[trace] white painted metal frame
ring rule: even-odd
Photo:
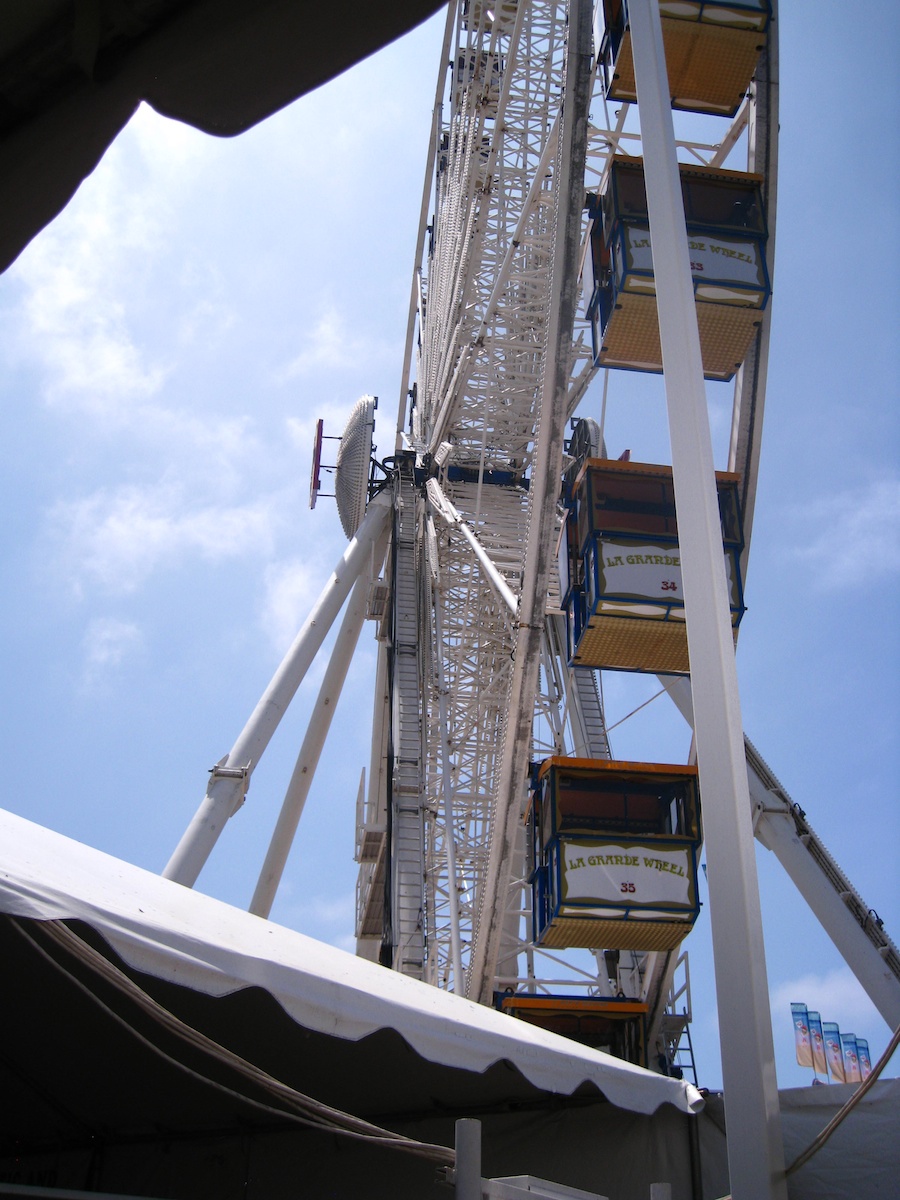
[[[193,885],[227,821],[243,804],[251,776],[336,617],[360,574],[370,570],[374,548],[382,536],[391,511],[391,499],[382,493],[373,500],[363,521],[328,580],[320,597],[231,750],[212,770],[209,786],[198,810],[163,872],[164,877],[187,886]]]
[[[519,593],[529,508],[528,492],[516,485],[531,468],[536,414],[544,361],[553,230],[555,131],[563,76],[565,5],[541,1],[517,6],[515,16],[492,22],[482,7],[478,26],[464,17],[460,4],[457,26],[459,57],[477,64],[471,79],[451,79],[449,113],[435,187],[434,247],[423,264],[421,291],[427,318],[420,316],[411,442],[423,455],[448,442],[453,448],[438,477],[442,493],[463,518],[453,529],[438,523],[430,544],[440,615],[424,632],[442,664],[443,698],[424,698],[426,849],[424,892],[429,950],[427,976],[432,982],[459,989],[468,967],[479,897],[483,895],[487,850],[507,709],[516,626],[508,605]],[[451,772],[452,814],[448,825],[442,766]],[[500,577],[499,584],[476,558],[478,546]],[[454,966],[453,929],[458,926],[459,955]],[[491,482],[491,472],[503,472],[504,486]],[[447,874],[450,858],[455,858],[455,879]]]
[[[539,391],[532,412],[534,448],[530,485],[530,509],[520,596],[514,661],[508,701],[508,715],[493,806],[486,885],[479,899],[479,913],[467,986],[468,994],[486,1003],[491,1000],[498,963],[509,956],[509,936],[516,922],[507,920],[501,903],[510,893],[510,882],[521,877],[524,866],[521,830],[526,801],[540,653],[551,573],[556,570],[554,538],[546,536],[555,529],[563,455],[563,440],[576,295],[576,281],[584,200],[583,183],[591,61],[590,4],[584,0],[572,0],[568,7],[566,67],[563,78],[554,175],[554,201],[550,268],[544,291],[546,334]]]
[[[514,484],[534,469],[542,438],[536,422],[550,320],[553,221],[560,175],[557,148],[565,5],[522,0],[491,25],[487,6],[472,5],[470,23],[461,4],[449,19],[443,61],[476,63],[470,80],[452,69],[448,103],[441,109],[439,83],[432,140],[434,183],[425,185],[409,349],[404,369],[399,426],[409,433],[398,443],[414,451],[423,469],[436,468],[427,491],[441,521],[420,520],[425,547],[416,567],[430,576],[418,623],[422,670],[424,865],[421,893],[426,946],[425,979],[487,999],[494,987],[607,995],[624,985],[649,1005],[651,1040],[665,1035],[665,1006],[677,954],[622,954],[618,971],[608,976],[601,952],[545,952],[529,944],[527,921],[531,893],[510,831],[504,871],[486,883],[491,832],[496,824],[504,745],[508,746],[510,698],[527,674],[534,696],[533,755],[563,752],[602,757],[609,754],[596,682],[589,673],[568,669],[558,619],[551,615],[520,661],[522,610],[510,614],[517,596],[535,595],[524,552],[534,498]],[[777,38],[773,29],[747,102],[715,142],[677,142],[681,154],[710,165],[756,170],[765,177],[770,267],[774,243],[777,105]],[[769,312],[736,380],[730,468],[742,473],[747,540],[752,516],[764,396]],[[588,147],[584,188],[601,193],[613,153],[641,154],[646,150],[628,104],[611,114],[597,95]],[[870,929],[869,974],[887,1012],[897,1005],[896,952],[886,938]],[[565,415],[571,415],[593,375],[584,317],[580,317],[569,363]],[[797,864],[796,848],[770,830],[774,821],[764,812],[755,822],[757,837],[780,844],[782,859],[811,897],[822,890],[821,865]],[[483,915],[495,911],[497,970],[482,962],[471,979],[473,941],[480,939]],[[545,511],[537,523],[546,552],[555,543],[557,515]],[[370,778],[370,810],[377,809],[378,785]],[[371,882],[380,867],[365,861],[362,872]],[[833,909],[834,887],[816,911]],[[506,472],[507,487],[492,482],[490,473]],[[589,249],[584,219],[582,261]],[[887,981],[878,983],[874,954]],[[430,195],[435,215],[426,227]]]
[[[815,832],[753,744],[745,736],[744,741],[752,821],[757,841],[774,853],[890,1028],[900,1027],[900,952]],[[674,703],[689,724],[694,722],[690,683],[686,680],[668,676],[664,681]]]
[[[721,529],[703,371],[659,10],[655,0],[631,0],[629,12],[644,152],[644,170],[669,421],[698,762],[703,804],[723,1076],[729,1127],[728,1152],[732,1193],[737,1199],[787,1196],[762,926],[733,639],[721,549]]]
[[[610,757],[595,677],[567,667],[564,633],[548,593],[548,562],[559,526],[552,483],[560,476],[562,428],[595,375],[583,316],[570,343],[561,310],[571,299],[557,272],[567,250],[559,218],[582,184],[569,144],[561,151],[566,36],[584,17],[585,4],[530,0],[491,7],[461,2],[449,8],[442,63],[452,62],[438,83],[426,184],[398,426],[398,448],[411,448],[421,469],[437,468],[424,497],[412,477],[412,457],[394,498],[395,603],[404,613],[388,635],[382,627],[369,784],[358,831],[358,932],[360,953],[378,957],[388,917],[394,967],[488,1002],[494,989],[613,995],[620,988],[648,1003],[650,1038],[667,1037],[664,1011],[677,955],[625,952],[609,975],[601,951],[547,952],[531,945],[521,820],[525,759],[555,753]],[[759,1019],[768,1013],[764,979],[756,969],[738,986],[733,963],[762,959],[744,809],[760,842],[774,851],[890,1025],[900,1024],[900,955],[756,751],[746,745],[749,791],[742,783],[737,742],[740,719],[733,706],[727,733],[698,734],[701,745],[729,744],[728,785],[735,803],[722,832],[710,804],[709,772],[701,758],[713,910],[725,913],[725,986],[730,1016],[723,1025],[727,1090],[743,1096],[741,1124],[764,1112],[761,1136],[771,1149],[764,1170],[777,1175],[770,1041]],[[192,886],[226,821],[242,805],[252,772],[355,580],[355,591],[250,909],[264,916],[270,908],[364,612],[364,584],[373,554],[379,561],[392,501],[387,493],[377,498],[232,751],[212,771],[206,797],[163,874]],[[778,73],[777,36],[771,35],[748,99],[719,142],[676,144],[699,162],[722,166],[744,138],[748,168],[764,176],[770,276],[774,244]],[[752,523],[765,390],[770,305],[736,380],[729,468],[741,472],[746,543]],[[657,156],[643,92],[644,130],[638,132],[624,103],[612,119],[599,96],[606,124],[591,127],[583,187],[600,193],[614,152]],[[683,496],[696,468],[675,467],[680,520],[685,530],[702,512],[705,538],[718,520],[699,492]],[[722,849],[739,846],[741,888],[721,901]],[[705,632],[692,659],[695,686],[710,710],[718,707],[700,664],[711,645]],[[730,626],[718,631],[717,670],[729,660]],[[749,1135],[734,1167],[744,1179],[754,1135]],[[631,0],[632,23],[646,17],[649,0]],[[746,1068],[752,1059],[765,1078],[748,1090]],[[710,629],[711,611],[689,620],[689,629]],[[588,251],[587,218],[582,219],[581,262]],[[662,212],[681,205],[671,187]],[[733,953],[735,927],[745,939],[742,952]],[[694,310],[685,293],[672,309]],[[661,295],[668,268],[656,263]]]
[[[258,881],[249,908],[250,912],[265,918],[269,916],[324,745],[366,616],[369,579],[366,573],[357,579],[347,605],[331,658],[320,688],[307,729],[282,805]],[[384,560],[388,532],[384,529],[374,549],[373,559],[380,564]]]
[[[564,6],[522,1],[506,24],[491,25],[484,8],[479,26],[469,26],[459,7],[454,33],[461,55],[503,64],[498,85],[476,72],[468,87],[450,86],[450,120],[434,127],[436,177],[430,245],[423,249],[415,290],[419,303],[414,404],[410,421],[410,443],[421,454],[438,454],[442,492],[459,512],[461,538],[439,532],[432,545],[443,608],[434,656],[445,661],[446,716],[433,719],[435,729],[446,729],[452,757],[436,745],[426,752],[426,876],[423,891],[429,953],[428,979],[443,986],[453,986],[450,894],[458,898],[462,958],[467,961],[478,920],[471,907],[479,895],[488,912],[505,896],[499,925],[505,932],[502,979],[479,965],[478,992],[486,999],[493,986],[567,987],[605,995],[614,986],[586,953],[546,955],[529,947],[526,924],[529,895],[522,868],[506,861],[503,878],[481,887],[499,782],[497,752],[505,736],[515,631],[461,540],[476,543],[516,593],[524,571],[523,548],[530,502],[525,493],[483,482],[490,470],[522,475],[534,466],[537,405],[544,361],[541,337],[549,319],[552,218],[559,169],[556,159]],[[584,752],[589,742],[608,755],[595,681],[566,667],[559,634],[530,651],[530,689],[536,700],[536,725],[551,731],[546,745]],[[623,105],[614,129],[592,129],[585,186],[599,192],[611,154],[638,134],[625,131],[627,107]],[[593,373],[582,319],[569,364],[565,415],[570,415]],[[441,768],[442,761],[452,762],[458,876],[449,881]],[[448,466],[475,468],[477,482],[450,482]],[[426,736],[437,708],[433,698],[422,697]],[[698,160],[715,160],[719,146],[691,147]],[[666,972],[646,971],[662,990]],[[535,972],[535,962],[547,957],[547,970]],[[539,538],[547,539],[545,513]]]

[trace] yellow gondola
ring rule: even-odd
[[[671,467],[604,459],[586,459],[569,497],[569,514],[560,535],[559,556],[561,602],[567,616],[570,663],[577,666],[658,673],[688,674],[689,666],[673,480]],[[732,624],[736,630],[744,611],[740,559],[743,542],[737,474],[721,472],[716,475]]]
[[[533,902],[534,944],[557,948],[573,947],[644,950],[671,950],[688,934],[700,910],[697,892],[697,857],[701,843],[699,794],[696,767],[552,757],[534,768],[531,801],[526,818]]]

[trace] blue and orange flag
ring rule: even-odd
[[[861,1077],[857,1046],[857,1040],[855,1034],[851,1033],[847,1034],[841,1032],[840,1037],[843,1059],[845,1082],[861,1082]]]
[[[837,1023],[823,1022],[823,1031],[827,1064],[833,1081],[841,1083],[846,1082],[840,1032]]]
[[[861,1078],[864,1082],[871,1074],[872,1068],[868,1043],[866,1039],[857,1038],[857,1049]]]
[[[826,1059],[823,1027],[820,1014],[809,1009],[807,1014],[812,1057],[813,1070],[817,1074],[824,1075],[827,1081],[828,1073]]]
[[[800,1003],[791,1003],[791,1009],[794,1032],[796,1055],[796,1061],[800,1066],[813,1067],[813,1063],[807,1007]]]

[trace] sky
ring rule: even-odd
[[[440,16],[237,139],[215,139],[141,108],[67,207],[0,279],[0,349],[4,453],[2,552],[2,800],[5,808],[151,871],[161,871],[204,794],[208,770],[230,748],[346,545],[332,500],[307,508],[314,422],[337,436],[359,395],[378,395],[378,453],[392,453],[428,128],[444,19]],[[761,468],[738,662],[745,730],[895,941],[900,937],[898,639],[900,571],[898,156],[900,10],[879,0],[860,0],[852,31],[837,0],[795,0],[782,6],[779,196],[772,341]],[[368,764],[375,640],[366,626],[271,917],[348,950],[353,947],[355,803],[361,769]],[[890,1033],[771,854],[757,850],[780,1086],[811,1081],[794,1062],[789,1003],[797,999],[869,1040],[874,1061]],[[325,661],[312,669],[196,886],[240,908],[248,906]],[[680,762],[687,754],[687,728],[664,697],[622,720],[658,689],[655,680],[605,676],[604,696],[615,757]],[[661,380],[613,373],[605,429],[611,454],[629,447],[635,460],[670,462]],[[708,920],[703,912],[690,939],[694,1049],[701,1086],[721,1086]],[[731,388],[709,387],[716,467],[725,468]],[[579,412],[599,418],[600,392],[593,384]]]

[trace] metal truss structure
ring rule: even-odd
[[[627,101],[611,114],[596,74],[598,43],[589,0],[458,0],[448,11],[420,223],[395,454],[358,527],[366,489],[341,512],[351,543],[236,744],[213,770],[206,796],[164,874],[191,886],[226,820],[241,806],[252,771],[339,609],[353,592],[250,910],[267,916],[349,660],[365,618],[376,621],[379,644],[371,759],[357,809],[357,952],[423,981],[489,1004],[498,993],[629,997],[646,1007],[648,1052],[673,1062],[691,1012],[686,963],[679,951],[546,950],[532,941],[523,829],[529,763],[552,755],[611,758],[597,678],[591,670],[571,668],[556,574],[561,479],[593,439],[602,455],[602,430],[580,434],[582,446],[564,445],[563,432],[596,372],[579,296],[592,219],[588,198],[603,193],[614,155],[643,156],[642,129]],[[718,792],[743,805],[741,838],[755,836],[776,854],[888,1023],[900,1025],[900,955],[742,730],[738,720],[726,731],[740,768]],[[777,161],[777,38],[772,34],[762,52],[749,91],[733,117],[704,117],[710,138],[675,141],[681,159],[753,172],[764,179],[769,277],[773,272]],[[729,470],[740,473],[746,558],[753,513],[761,436],[770,317],[764,310],[735,379]],[[659,288],[678,275],[661,264],[680,236],[688,257],[674,153],[663,234],[653,246]],[[648,200],[669,102],[664,60],[648,90],[657,115],[645,128]],[[696,703],[710,707],[697,668],[705,656],[733,669],[731,625],[722,646],[690,651]],[[745,880],[718,910],[739,929],[753,906]],[[660,680],[685,719],[695,723],[690,684],[667,675]],[[748,986],[749,1001],[732,988],[732,997],[753,1021],[769,1001]],[[659,324],[677,309],[694,313],[693,295],[676,305],[659,293]],[[651,0],[632,0],[651,47]],[[767,1116],[764,1133],[748,1134],[741,1152],[752,1163],[754,1138],[778,1138]],[[721,809],[716,816],[718,855],[730,834]],[[752,1120],[766,1106],[751,1097],[743,1109]],[[705,420],[699,345],[695,371]],[[722,543],[714,511],[706,525]],[[712,861],[712,820],[705,827]]]
[[[568,463],[559,434],[595,376],[585,318],[565,286],[580,281],[590,232],[585,196],[602,193],[613,154],[641,155],[641,132],[633,108],[624,102],[611,113],[596,73],[599,28],[588,29],[587,5],[508,0],[495,6],[464,0],[449,12],[426,179],[398,426],[395,531],[392,619],[383,621],[376,726],[367,798],[360,808],[359,950],[404,972],[486,1002],[502,990],[635,997],[648,1005],[649,1043],[673,1060],[691,1008],[673,1004],[679,952],[548,951],[532,944],[521,818],[526,799],[524,763],[551,753],[610,758],[596,677],[570,667],[551,565],[559,527],[558,482]],[[679,157],[701,164],[755,172],[764,177],[770,275],[773,267],[777,164],[777,38],[763,52],[749,93],[733,118],[708,118],[709,141],[678,139]],[[740,471],[747,545],[752,521],[764,400],[769,321],[767,309],[735,381],[729,470]],[[748,757],[754,803],[770,802],[757,834],[776,844],[774,811],[791,813],[763,782],[767,769],[754,750]],[[872,981],[886,958],[878,930],[864,952]],[[845,879],[822,903],[837,909],[822,922],[841,925]],[[787,822],[781,859],[796,879],[797,866]]]
[[[417,504],[419,551],[408,559],[417,580],[415,627],[418,703],[406,697],[400,728],[396,693],[392,700],[396,738],[421,738],[417,811],[376,790],[391,768],[373,769],[362,826],[379,845],[361,865],[358,930],[362,952],[372,954],[386,915],[390,945],[377,952],[398,969],[482,1000],[503,989],[617,994],[626,981],[651,1008],[654,1035],[662,1035],[675,954],[626,954],[610,976],[602,951],[561,953],[537,950],[529,940],[530,899],[520,835],[526,761],[550,753],[610,757],[594,675],[569,667],[551,563],[559,527],[558,481],[565,462],[560,443],[547,454],[553,424],[559,433],[594,377],[587,326],[571,297],[553,296],[562,274],[579,281],[589,233],[585,195],[601,192],[613,153],[640,154],[640,133],[625,103],[611,120],[596,77],[597,47],[585,8],[545,2],[501,4],[494,9],[464,0],[450,14],[433,133],[423,209],[434,214],[422,227],[397,442],[430,477],[426,489],[406,488],[401,509]],[[699,161],[720,166],[760,109],[754,93],[716,143],[682,145]],[[762,404],[764,372],[756,371],[750,388],[739,379],[736,415]],[[554,248],[566,221],[578,236],[567,263]],[[568,301],[563,338],[550,322]],[[593,91],[593,107],[608,119],[587,124]],[[734,452],[752,457],[738,433]],[[574,166],[578,178],[564,183],[564,166]],[[399,845],[418,847],[408,861]],[[765,329],[753,354],[764,354]]]
[[[437,116],[434,139],[434,223],[428,227],[416,289],[417,331],[415,382],[403,444],[431,469],[426,493],[408,500],[418,505],[417,612],[419,704],[403,706],[404,721],[421,737],[420,811],[408,814],[397,796],[388,822],[395,842],[416,836],[399,830],[421,822],[422,870],[408,874],[396,852],[390,852],[391,964],[458,992],[465,991],[487,882],[505,748],[517,723],[511,705],[529,527],[534,522],[534,465],[548,362],[552,306],[548,303],[558,222],[571,219],[571,196],[560,197],[558,160],[567,45],[566,6],[540,2],[489,7],[462,3],[451,20],[455,51],[449,79],[449,116]],[[521,939],[518,896],[508,927]],[[580,233],[582,201],[580,178],[574,218]],[[555,718],[559,698],[544,710]],[[422,958],[409,954],[412,945],[421,945]],[[406,902],[419,889],[419,904]]]
[[[579,298],[594,210],[587,201],[603,193],[615,155],[644,156],[659,329],[663,350],[681,554],[702,594],[693,619],[685,603],[691,679],[661,676],[664,689],[696,731],[701,774],[713,781],[705,826],[709,856],[724,881],[711,908],[723,1031],[723,1077],[734,1079],[732,1176],[749,1195],[784,1196],[771,1035],[752,835],[775,853],[891,1028],[900,1024],[900,954],[753,746],[742,737],[729,614],[720,621],[711,563],[722,548],[710,450],[705,460],[706,398],[676,155],[701,166],[737,168],[761,176],[768,227],[767,270],[773,274],[777,162],[777,38],[770,34],[746,96],[733,117],[707,116],[708,141],[673,139],[665,59],[654,0],[631,0],[636,70],[641,72],[643,132],[628,101],[611,114],[596,76],[599,46],[588,0],[457,0],[448,11],[421,215],[396,444],[383,484],[365,486],[374,401],[360,404],[338,501],[350,544],[237,742],[214,769],[202,804],[163,873],[190,887],[226,822],[242,803],[253,770],[345,599],[350,599],[250,910],[268,915],[356,640],[366,618],[376,621],[379,644],[371,759],[357,808],[357,952],[430,984],[489,1003],[499,994],[628,998],[647,1012],[646,1057],[674,1065],[690,1014],[687,963],[678,950],[549,950],[533,942],[523,826],[530,762],[550,757],[611,758],[600,693],[593,670],[572,669],[556,574],[561,479],[581,455],[603,455],[601,430],[584,421],[568,447],[562,434],[596,372]],[[729,470],[740,474],[746,559],[758,471],[770,317],[763,309],[735,379]],[[704,768],[703,744],[728,748]],[[690,479],[686,510],[678,479]]]
[[[514,594],[520,584],[529,507],[528,481],[544,358],[555,205],[551,163],[565,57],[565,9],[560,4],[501,5],[491,20],[487,6],[461,4],[448,20],[448,38],[456,45],[449,74],[449,117],[437,110],[433,139],[434,219],[422,238],[423,262],[416,281],[417,332],[415,374],[406,446],[435,467],[428,503],[413,487],[403,490],[403,521],[411,505],[420,552],[414,554],[415,616],[395,610],[393,659],[398,664],[398,623],[409,620],[417,655],[417,690],[397,705],[397,671],[393,710],[403,707],[396,736],[422,739],[415,811],[408,812],[392,787],[391,839],[421,839],[421,861],[408,872],[386,843],[378,852],[390,860],[391,964],[439,985],[461,991],[476,923],[476,898],[483,894],[491,819],[507,715],[514,642]],[[370,887],[360,889],[361,911],[370,913],[380,904],[373,866]],[[487,573],[472,549],[476,542],[491,565]],[[376,797],[369,812],[384,817]]]

